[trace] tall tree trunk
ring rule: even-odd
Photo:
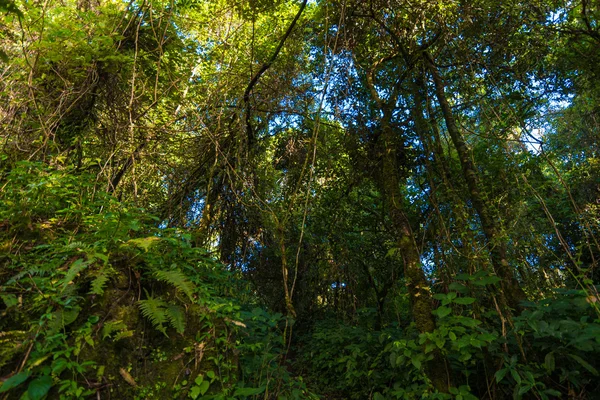
[[[430,200],[438,216],[440,225],[447,241],[451,242],[451,235],[446,226],[444,217],[441,212],[439,206],[440,200],[439,195],[443,192],[442,196],[447,196],[456,221],[456,225],[460,227],[464,226],[464,219],[460,207],[463,202],[454,189],[450,181],[450,172],[445,158],[437,125],[432,119],[429,100],[425,95],[426,91],[425,82],[420,70],[413,86],[413,93],[414,105],[412,109],[412,116],[414,123],[414,128],[426,154],[431,154],[432,158],[425,157],[426,174],[431,188]],[[441,269],[438,268],[437,273],[447,285],[455,271],[451,269],[449,263],[437,264],[445,267]],[[428,118],[424,114],[426,105]],[[439,177],[439,182],[434,178]],[[441,239],[436,243],[442,243]]]
[[[423,333],[432,332],[436,327],[435,320],[432,314],[432,298],[430,288],[421,265],[420,254],[410,223],[403,209],[400,187],[394,131],[391,125],[391,110],[385,110],[382,122],[382,132],[380,140],[382,140],[382,172],[381,183],[391,221],[398,236],[398,247],[404,266],[404,272],[407,289],[411,303],[412,313],[417,329]],[[446,393],[449,385],[445,363],[440,353],[434,353],[434,358],[427,366],[427,373],[435,388]]]
[[[436,97],[439,103],[449,134],[458,154],[462,169],[464,178],[467,184],[472,203],[479,217],[489,248],[491,261],[495,272],[501,279],[501,287],[508,306],[520,310],[519,302],[527,298],[514,275],[507,259],[507,241],[501,237],[501,231],[499,225],[492,215],[491,209],[482,193],[480,180],[471,157],[470,151],[461,133],[458,128],[451,108],[445,94],[445,85],[433,60],[429,54],[425,52],[424,58],[434,82]]]

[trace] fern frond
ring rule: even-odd
[[[125,338],[132,337],[134,333],[132,330],[125,330],[118,332],[115,336],[113,340],[116,341],[120,340]]]
[[[83,242],[79,241],[75,241],[65,245],[64,248],[66,250],[81,249],[88,248],[89,246]]]
[[[105,323],[102,330],[102,339],[110,338],[114,333],[115,335],[112,341],[117,341],[121,339],[133,336],[133,331],[127,329],[127,325],[121,320],[111,321]]]
[[[102,295],[104,292],[104,287],[107,282],[108,282],[109,278],[108,274],[102,273],[96,277],[93,281],[91,285],[91,289],[89,293],[89,294],[98,295]]]
[[[102,338],[103,340],[110,336],[115,332],[121,331],[122,330],[127,329],[127,325],[122,322],[124,321],[120,320],[116,320],[118,321],[109,321],[104,324],[102,330]]]
[[[7,309],[14,306],[18,305],[20,303],[16,295],[10,294],[4,295],[0,294],[0,297],[4,303]],[[1,331],[0,334],[0,338],[2,334],[2,332]]]
[[[25,277],[34,276],[46,276],[50,274],[50,272],[43,269],[37,266],[32,266],[24,270],[23,270],[10,278],[4,285],[12,285],[19,281]]]
[[[63,291],[75,278],[75,277],[89,265],[89,262],[82,259],[77,259],[70,267],[62,281],[62,285]]]
[[[166,315],[172,327],[175,328],[178,333],[183,334],[185,329],[185,315],[182,308],[176,305],[169,305],[166,310]]]
[[[163,324],[167,322],[167,318],[165,310],[166,303],[159,298],[154,298],[148,295],[148,298],[145,300],[140,300],[139,305],[142,315],[148,319],[157,330],[167,335],[166,330]]]
[[[195,290],[195,285],[187,279],[186,275],[180,271],[177,270],[165,271],[160,270],[155,272],[155,275],[158,280],[166,282],[172,285],[176,288],[184,293],[188,296],[190,300],[193,300],[193,294]]]

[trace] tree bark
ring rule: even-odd
[[[420,254],[410,223],[403,209],[399,178],[394,133],[391,123],[391,110],[384,110],[384,115],[382,121],[382,133],[380,139],[382,143],[382,172],[381,183],[391,221],[398,236],[398,247],[404,266],[404,274],[411,305],[412,313],[417,329],[422,333],[429,333],[435,330],[436,325],[432,310],[432,298],[430,288],[421,265]],[[433,359],[427,365],[427,374],[435,388],[442,392],[447,392],[449,385],[445,363],[442,356],[436,352]]]
[[[501,237],[500,226],[494,218],[491,209],[481,191],[481,183],[474,164],[471,158],[470,150],[457,126],[453,113],[445,94],[445,85],[433,60],[429,54],[424,52],[424,58],[433,79],[437,99],[441,109],[448,132],[459,157],[464,178],[467,184],[471,201],[479,217],[486,240],[489,247],[490,257],[495,272],[501,279],[501,288],[508,306],[519,311],[521,301],[526,299],[526,295],[520,286],[512,271],[507,259],[507,244],[505,239]]]

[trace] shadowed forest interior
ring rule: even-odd
[[[600,396],[600,3],[589,0],[0,0],[0,400],[111,399],[594,399]]]

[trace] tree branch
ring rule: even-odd
[[[298,11],[278,45],[274,52],[267,62],[265,62],[252,78],[245,90],[243,97],[243,100],[246,108],[245,113],[245,119],[248,138],[248,143],[251,144],[254,140],[254,136],[251,121],[251,115],[250,94],[261,77],[271,66],[278,56],[285,42],[288,38],[305,8],[308,0],[303,0],[303,1]]]

